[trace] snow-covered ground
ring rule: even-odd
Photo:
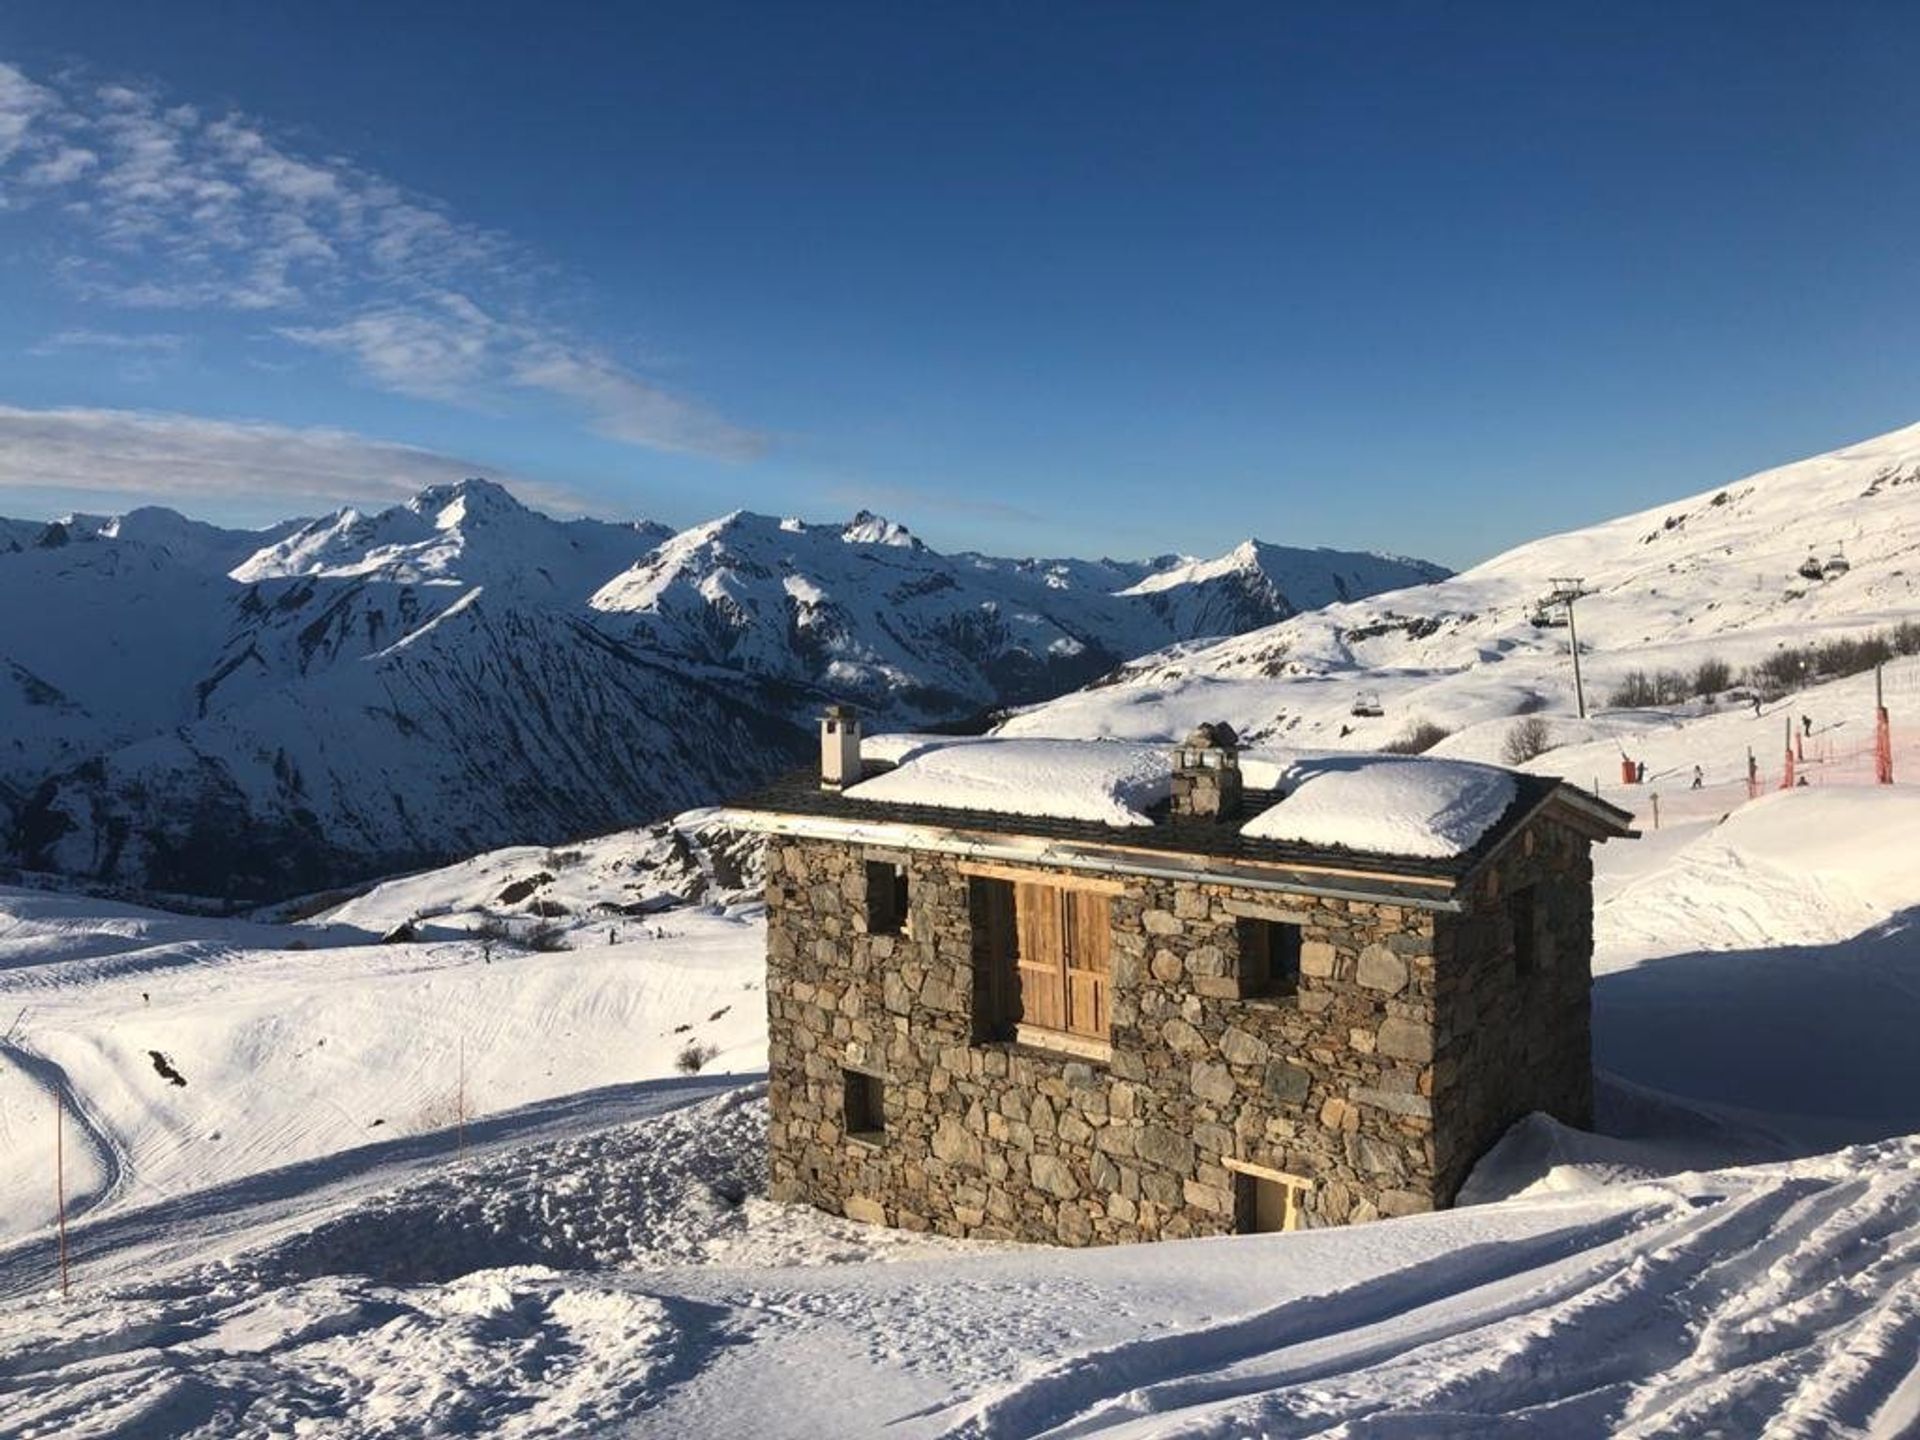
[[[609,838],[571,852],[507,851],[391,884],[297,922],[196,920],[45,891],[0,895],[0,985],[10,1024],[1,1058],[0,1435],[720,1435],[1906,1435],[1920,1428],[1920,1107],[1909,1038],[1920,1031],[1920,786],[1863,787],[1834,771],[1823,784],[1762,796],[1682,790],[1646,839],[1600,850],[1596,1024],[1604,1135],[1583,1135],[1536,1116],[1484,1161],[1460,1210],[1357,1228],[1074,1253],[966,1244],[872,1229],[762,1199],[762,946],[748,862],[690,829]],[[65,1089],[74,1291],[59,1299],[50,1209],[51,1086]],[[1728,714],[1675,719],[1657,733],[1663,770],[1722,746]],[[543,923],[573,948],[528,949]],[[687,1045],[702,1047],[699,1074],[679,1073]],[[374,943],[409,921],[413,942]]]
[[[1596,694],[1625,668],[1757,660],[1775,647],[1911,616],[1920,432],[1907,432],[1647,515],[1537,544],[1441,586],[1308,615],[1240,640],[1168,652],[1008,726],[1015,736],[1115,736],[1159,747],[1201,722],[1226,718],[1265,746],[1366,747],[1423,718],[1449,731],[1435,756],[1499,760],[1517,721],[1538,717],[1552,748],[1531,761],[1635,811],[1645,837],[1597,852],[1595,1051],[1602,1074],[1597,1134],[1530,1117],[1481,1162],[1456,1210],[1345,1229],[1072,1252],[950,1242],[863,1227],[763,1198],[763,962],[752,858],[695,821],[558,851],[503,850],[323,909],[213,922],[35,889],[0,894],[0,1437],[356,1435],[1207,1436],[1920,1436],[1920,658],[1887,667],[1897,786],[1871,785],[1869,677],[1829,681],[1754,707],[1734,699],[1572,718],[1563,630],[1535,630],[1527,612],[1548,576],[1584,572]],[[73,1294],[60,1297],[51,1217],[55,1096],[63,1106]],[[1789,576],[1803,549],[1845,546],[1851,571],[1804,587]],[[970,746],[948,745],[936,770],[968,780]],[[1360,691],[1378,691],[1386,717],[1353,717]],[[1788,745],[1806,785],[1780,790]]]

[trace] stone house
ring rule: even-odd
[[[1327,757],[1263,771],[1224,726],[1202,728],[1174,751],[1063,741],[928,742],[924,755],[863,754],[858,720],[839,709],[822,721],[822,767],[787,777],[729,811],[733,823],[767,835],[771,1193],[859,1219],[953,1235],[1088,1244],[1355,1222],[1447,1206],[1474,1163],[1516,1118],[1539,1109],[1577,1126],[1590,1121],[1591,844],[1631,833],[1629,815],[1553,778],[1411,757]]]

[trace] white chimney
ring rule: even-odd
[[[859,782],[863,777],[861,754],[861,729],[859,719],[851,707],[836,704],[827,708],[820,720],[821,756],[821,785],[823,789],[836,790]]]

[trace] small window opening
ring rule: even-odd
[[[904,865],[881,861],[870,861],[865,864],[867,904],[867,928],[869,934],[882,935],[898,934],[906,931],[909,911],[909,886],[907,870]]]
[[[1236,1234],[1274,1233],[1300,1229],[1306,1186],[1277,1177],[1242,1171],[1234,1175]]]
[[[843,1075],[844,1128],[850,1138],[877,1141],[883,1137],[885,1128],[884,1107],[884,1083],[880,1076],[845,1068]]]
[[[1243,917],[1237,925],[1240,954],[1239,982],[1241,998],[1280,998],[1297,994],[1300,970],[1301,928],[1295,924]]]
[[[1505,901],[1510,930],[1514,971],[1517,976],[1526,976],[1535,972],[1538,956],[1537,918],[1534,889],[1529,887],[1513,891]]]

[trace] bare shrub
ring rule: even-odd
[[[1725,691],[1731,686],[1733,677],[1731,666],[1725,661],[1718,659],[1709,659],[1699,662],[1694,671],[1691,688],[1694,695],[1704,697],[1718,694]]]
[[[1452,732],[1429,721],[1422,720],[1415,723],[1405,735],[1380,747],[1383,753],[1415,755],[1424,753],[1449,736]]]
[[[565,928],[551,920],[543,920],[522,932],[520,942],[527,948],[536,952],[549,953],[565,951],[571,948]]]
[[[584,849],[570,848],[568,849],[551,849],[544,855],[544,865],[553,870],[563,870],[580,865],[587,859]]]
[[[1519,720],[1509,729],[1503,743],[1502,752],[1503,762],[1511,766],[1518,766],[1554,748],[1549,727],[1545,720],[1537,716],[1530,716]]]
[[[690,1075],[699,1073],[707,1063],[717,1055],[718,1047],[690,1039],[679,1051],[675,1060],[676,1069],[682,1073]]]
[[[1609,704],[1615,708],[1641,708],[1659,704],[1659,693],[1655,680],[1644,670],[1631,670],[1624,674],[1609,696]]]
[[[1688,699],[1692,694],[1690,678],[1679,671],[1662,669],[1654,675],[1654,685],[1659,705],[1677,705]]]

